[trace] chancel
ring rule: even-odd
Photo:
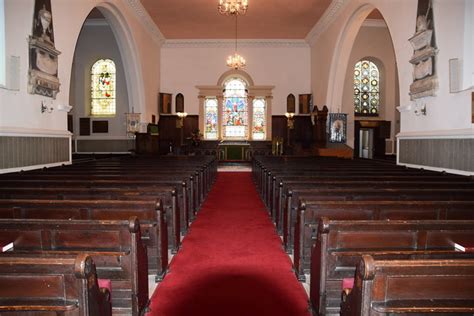
[[[91,0],[0,0],[0,315],[160,315],[297,316],[322,315],[474,315],[474,289],[474,0]]]

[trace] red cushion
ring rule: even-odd
[[[352,289],[354,285],[354,278],[344,278],[342,281],[342,287],[343,291],[345,289]]]
[[[98,284],[99,288],[105,288],[109,290],[110,294],[112,294],[112,290],[111,281],[110,279],[98,279]]]

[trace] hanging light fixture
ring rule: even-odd
[[[246,13],[248,6],[248,0],[219,0],[218,9],[219,13],[225,15],[239,15],[239,14],[243,15]]]
[[[227,63],[227,66],[236,70],[243,68],[246,66],[246,62],[244,58],[240,55],[237,52],[237,14],[235,14],[235,51],[233,55],[228,56],[226,63]]]

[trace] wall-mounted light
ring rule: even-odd
[[[178,112],[176,113],[178,117],[178,118],[176,122],[176,127],[178,128],[182,128],[184,125],[184,119],[188,114],[185,112]]]
[[[71,111],[73,107],[70,105],[62,104],[58,104],[56,108],[59,111],[67,112]]]
[[[293,129],[294,127],[294,119],[293,119],[295,115],[295,113],[288,112],[284,114],[287,118],[287,126],[289,129]]]
[[[41,101],[41,113],[46,113],[44,112],[51,113],[53,113],[51,112],[55,109],[51,106],[47,106],[45,101]]]
[[[421,115],[425,116],[427,115],[426,104],[421,105],[421,107],[418,103],[417,105],[416,103],[414,111],[415,115],[419,116]]]

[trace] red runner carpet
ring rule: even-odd
[[[225,316],[261,316],[265,315],[280,316],[309,316],[307,296],[292,271],[291,261],[282,249],[281,242],[251,180],[251,173],[243,172],[237,173],[227,172],[218,174],[217,181],[183,242],[182,248],[172,261],[169,273],[155,291],[151,300],[149,316],[210,316],[214,315]]]

